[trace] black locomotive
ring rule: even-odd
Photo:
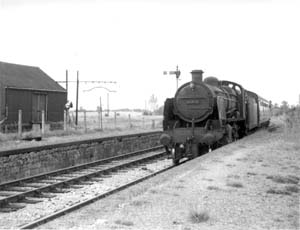
[[[269,124],[271,113],[270,111],[271,103],[252,92],[246,90],[240,85],[236,83],[228,81],[220,81],[214,77],[208,77],[203,80],[203,70],[192,70],[192,81],[184,84],[176,92],[175,97],[166,99],[164,106],[163,128],[164,132],[160,137],[160,141],[165,147],[168,152],[172,154],[174,164],[178,164],[181,158],[187,157],[193,158],[216,147],[233,141],[246,135],[248,131],[261,126]]]

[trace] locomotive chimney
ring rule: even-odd
[[[204,72],[201,70],[194,70],[190,73],[192,74],[192,82],[199,83],[201,83],[203,78],[203,76],[202,76]]]

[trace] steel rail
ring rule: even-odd
[[[125,163],[121,163],[107,168],[98,170],[94,172],[92,172],[77,176],[75,176],[72,178],[63,180],[56,183],[51,184],[23,192],[0,199],[0,207],[8,204],[12,202],[17,202],[22,200],[26,198],[27,197],[31,197],[46,191],[47,192],[48,192],[56,188],[58,188],[62,187],[66,185],[69,185],[82,180],[86,180],[89,178],[93,177],[123,168],[128,167],[134,164],[150,160],[154,158],[158,158],[166,154],[166,152],[165,151],[153,154],[149,156],[144,156],[140,158],[136,159],[132,159],[132,160]]]
[[[30,223],[20,226],[18,227],[21,229],[31,229],[43,224],[44,224],[54,219],[64,215],[96,201],[104,198],[108,196],[116,193],[129,187],[139,183],[154,176],[164,172],[171,169],[175,167],[175,165],[171,165],[173,166],[168,167],[136,180],[128,183],[117,188],[104,193],[97,196],[76,204],[69,207],[56,212],[47,216],[41,218]],[[185,162],[180,163],[181,164]]]

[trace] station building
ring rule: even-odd
[[[29,66],[0,62],[0,121],[1,131],[16,128],[18,121],[18,111],[22,110],[22,121],[23,127],[29,128],[34,124],[40,124],[42,120],[42,111],[44,111],[46,123],[53,125],[63,121],[64,115],[64,109],[67,99],[67,93],[65,89],[56,82],[38,67]]]

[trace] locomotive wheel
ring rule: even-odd
[[[176,144],[175,148],[172,149],[172,157],[173,163],[174,165],[178,165],[180,160],[182,156],[181,155],[181,149],[180,149],[178,144]]]
[[[200,146],[199,147],[199,156],[203,155],[207,153],[208,153],[209,149],[210,148],[206,145],[202,145]]]
[[[173,157],[173,163],[174,165],[178,165],[180,160],[181,159],[174,159]]]
[[[169,148],[170,147],[165,146],[165,149],[168,155],[172,153],[171,152]]]

